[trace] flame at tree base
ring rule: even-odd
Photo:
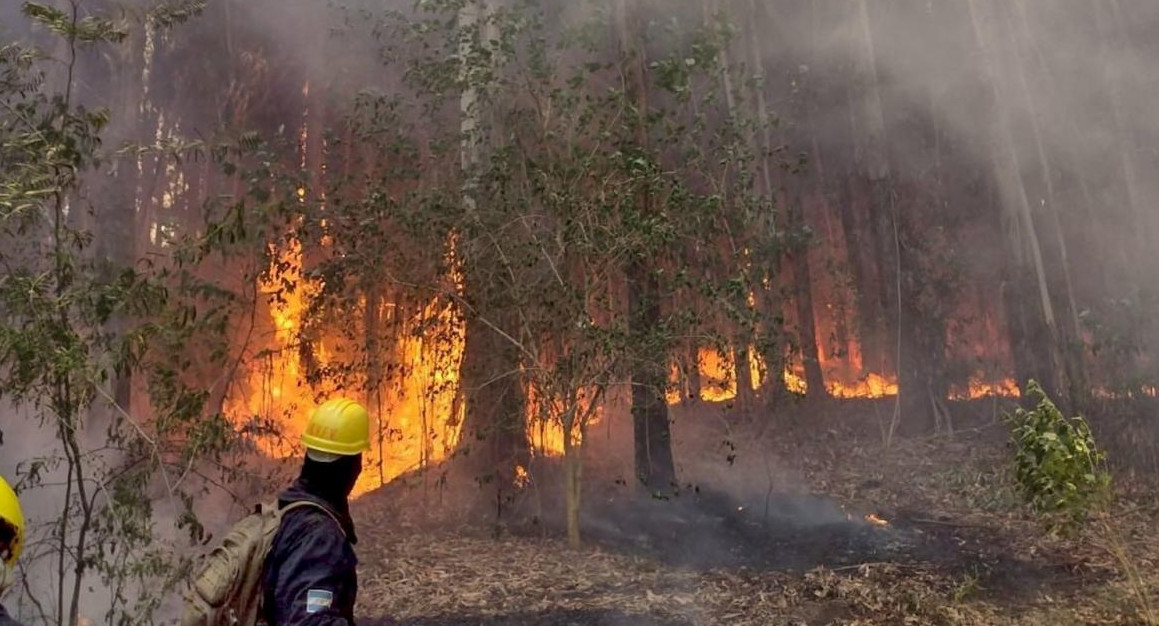
[[[822,364],[826,392],[831,397],[845,399],[871,399],[897,396],[899,392],[899,384],[896,376],[871,372],[858,376],[841,375],[846,371],[854,368]],[[698,368],[701,384],[698,399],[709,402],[727,402],[736,399],[738,386],[731,354],[722,354],[714,348],[703,348],[699,350]],[[1019,387],[1012,378],[991,379],[980,374],[970,377],[965,389],[953,385],[947,395],[948,400],[971,400],[992,397],[1016,398],[1022,396]],[[782,376],[787,391],[802,395],[809,393],[803,365],[785,365]],[[678,404],[691,394],[683,388],[687,381],[675,364],[670,372],[670,387],[665,397],[670,405]],[[749,350],[749,378],[754,392],[762,387],[765,368],[756,350]]]
[[[453,308],[432,300],[410,319],[400,320],[387,358],[392,375],[370,392],[366,380],[346,380],[346,390],[324,379],[312,387],[304,383],[306,373],[298,346],[306,305],[322,286],[311,282],[302,271],[302,247],[291,239],[266,277],[259,282],[260,293],[270,301],[267,324],[273,334],[265,349],[253,356],[241,382],[227,398],[226,411],[240,430],[252,438],[261,452],[274,459],[292,459],[303,454],[299,441],[310,411],[320,400],[339,393],[363,402],[377,421],[372,434],[372,448],[364,461],[365,469],[352,494],[357,497],[399,476],[448,458],[456,445],[464,411],[459,395],[459,372],[465,345],[465,323]],[[871,372],[856,377],[849,372],[860,372],[859,364],[821,364],[827,393],[834,398],[880,398],[898,395],[897,377]],[[738,396],[733,353],[702,347],[696,364],[701,382],[698,398],[712,402],[727,402]],[[558,419],[562,407],[541,407],[533,390],[528,389],[528,438],[536,455],[555,456],[564,452],[564,433]],[[952,388],[948,396],[952,401],[990,397],[1020,397],[1018,386],[1012,379],[989,380],[980,375],[972,377],[964,389]],[[321,338],[312,348],[319,367],[341,366],[330,352],[339,350],[342,339]],[[808,387],[801,364],[788,364],[781,373],[786,389],[794,393],[807,394]],[[761,388],[766,369],[757,351],[749,350],[747,380],[755,391]],[[678,369],[673,368],[673,383],[666,400],[675,405],[683,400]],[[380,319],[398,314],[391,303],[381,303]],[[590,422],[596,424],[603,418],[598,409]]]

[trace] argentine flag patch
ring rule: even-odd
[[[327,608],[331,607],[333,599],[333,592],[326,590],[311,589],[307,591],[306,606],[306,610],[308,614],[315,613]]]

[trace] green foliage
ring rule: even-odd
[[[36,51],[6,45],[0,53],[0,267],[0,396],[56,437],[55,444],[33,452],[16,470],[19,490],[53,489],[60,507],[46,532],[36,532],[22,562],[38,569],[46,559],[57,577],[50,596],[30,584],[26,590],[43,623],[73,624],[80,614],[80,594],[99,585],[109,593],[108,624],[148,624],[183,568],[182,556],[156,540],[156,510],[160,502],[194,539],[201,531],[192,507],[201,482],[194,477],[208,464],[217,464],[234,443],[232,428],[208,405],[209,393],[192,375],[197,366],[221,372],[228,350],[223,351],[232,296],[201,279],[199,266],[211,252],[225,250],[228,237],[175,236],[140,258],[109,253],[117,247],[137,247],[133,233],[94,225],[85,214],[90,205],[106,221],[133,210],[133,202],[118,203],[86,185],[98,166],[145,150],[108,153],[102,141],[111,113],[75,105],[70,87],[58,93],[46,90],[44,76],[50,67]],[[128,34],[119,22],[92,15],[81,17],[39,3],[25,3],[24,12],[32,21],[59,35],[71,53],[63,71],[73,75],[78,44],[116,44]],[[227,222],[200,225],[208,233],[235,232]],[[201,147],[191,144],[178,148],[192,153]]]
[[[163,28],[170,28],[182,24],[199,15],[203,12],[207,4],[206,0],[176,0],[162,3],[149,9],[148,15],[154,23]]]
[[[78,17],[75,11],[71,14],[48,5],[36,2],[25,2],[22,7],[25,15],[30,19],[74,43],[118,43],[128,36],[128,28],[114,20],[95,16]]]
[[[1081,522],[1104,504],[1109,496],[1110,476],[1105,467],[1105,455],[1097,448],[1089,426],[1081,417],[1066,418],[1034,380],[1028,386],[1028,396],[1037,399],[1037,406],[1032,410],[1019,409],[1004,416],[1012,431],[1012,438],[1015,448],[1015,477],[1027,503],[1055,529],[1066,530]]]

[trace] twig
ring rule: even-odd
[[[857,564],[832,568],[826,568],[831,572],[837,572],[857,570],[877,566],[885,566],[903,568],[916,568],[921,566],[921,564],[913,563],[887,562],[867,562]]]
[[[973,523],[937,520],[924,518],[908,518],[903,521],[918,524],[935,525],[951,527],[972,528],[976,528],[981,529],[988,528],[987,526]]]

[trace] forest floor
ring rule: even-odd
[[[887,449],[875,428],[848,418],[849,407],[830,406],[771,437],[706,419],[699,440],[742,438],[793,466],[795,491],[776,480],[755,496],[692,485],[680,498],[640,502],[586,474],[584,549],[569,550],[549,505],[533,523],[489,524],[420,512],[413,495],[388,487],[357,500],[353,508],[360,533],[360,613],[363,624],[452,625],[541,625],[1002,624],[1007,625],[1152,624],[1159,609],[1159,507],[1154,492],[1123,476],[1117,480],[1118,498],[1106,520],[1093,523],[1072,538],[1048,534],[1020,505],[1009,477],[1005,430],[994,422],[947,437],[895,440]]]

